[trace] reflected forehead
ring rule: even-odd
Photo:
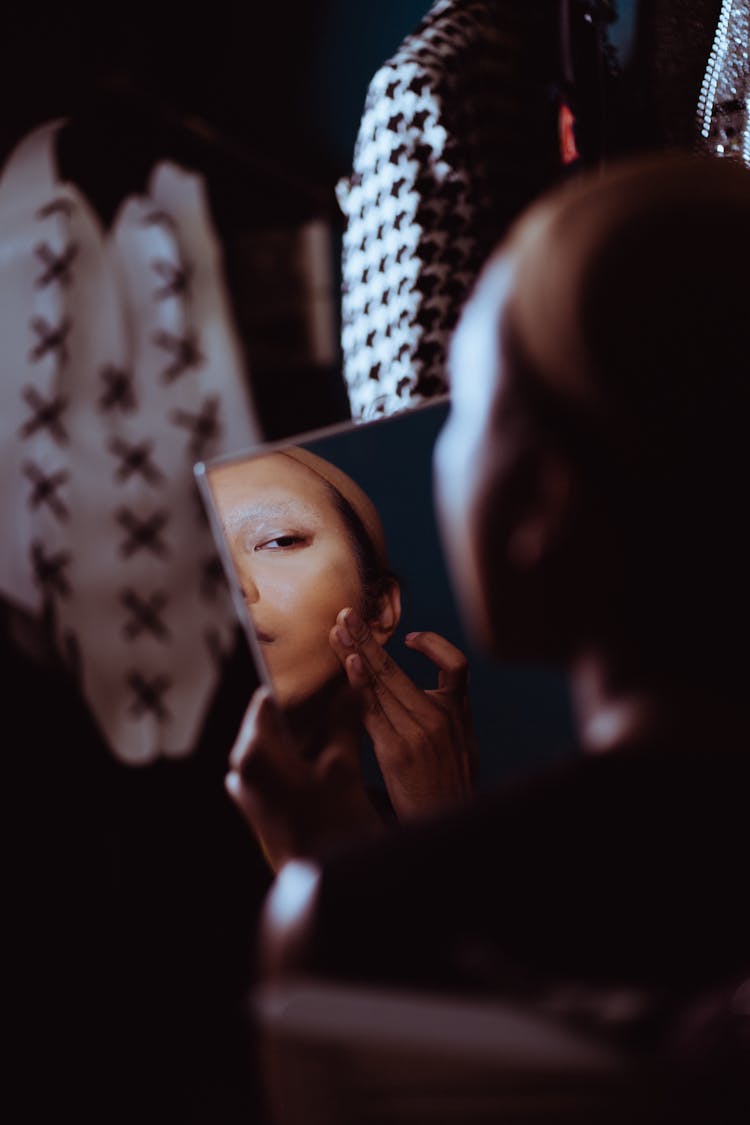
[[[304,467],[280,455],[270,455],[227,466],[222,466],[213,471],[211,483],[223,521],[228,530],[269,519],[303,519],[320,523],[335,510],[325,485]]]
[[[319,523],[321,519],[320,509],[297,498],[285,498],[281,496],[271,496],[267,497],[250,497],[222,512],[224,523],[229,531],[241,527],[263,523],[269,520],[280,520],[286,522],[304,520],[309,523]]]

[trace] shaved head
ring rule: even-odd
[[[748,625],[743,511],[747,492],[746,433],[750,402],[750,174],[743,166],[715,158],[664,155],[633,159],[576,177],[543,197],[520,217],[487,263],[460,318],[451,347],[451,412],[436,449],[436,502],[457,591],[476,637],[503,654],[567,660],[573,646],[605,632],[642,632],[645,619],[652,638],[708,637],[723,631],[726,619]]]

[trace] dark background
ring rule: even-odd
[[[195,6],[175,3],[83,4],[82,2],[16,5],[4,17],[0,37],[0,160],[35,124],[63,117],[69,122],[58,138],[60,174],[76,181],[108,224],[125,196],[143,190],[155,161],[168,158],[204,175],[215,223],[224,246],[226,268],[262,423],[271,438],[349,417],[348,404],[337,361],[318,369],[263,367],[251,306],[265,280],[254,277],[247,246],[260,231],[293,229],[314,218],[321,219],[330,227],[332,270],[338,270],[342,219],[334,194],[336,181],[348,172],[369,78],[431,5],[423,0],[386,0],[370,5],[337,0],[289,0],[282,4],[220,0]]]
[[[221,0],[196,6],[140,0],[128,4],[95,6],[77,1],[61,4],[44,1],[7,10],[3,23],[3,116],[0,136],[4,153],[30,127],[49,117],[75,112],[95,116],[103,91],[119,80],[148,103],[137,124],[152,136],[165,135],[163,113],[203,117],[224,139],[232,138],[250,161],[267,158],[310,187],[328,193],[339,174],[346,174],[369,77],[431,5],[425,0],[380,0],[375,4],[353,4],[343,0],[287,0],[282,4]],[[121,168],[131,163],[135,150],[129,150]],[[133,184],[140,171],[133,165]],[[142,137],[144,152],[151,141]]]

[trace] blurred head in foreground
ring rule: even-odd
[[[748,388],[750,384],[750,173],[739,165],[714,158],[663,156],[629,160],[567,182],[528,209],[489,260],[461,317],[451,348],[451,411],[434,454],[436,501],[453,581],[467,621],[478,641],[502,658],[560,663],[571,669],[592,664],[623,688],[645,677],[684,688],[696,681],[725,690],[738,672],[731,641],[744,641],[748,624],[746,518]]]

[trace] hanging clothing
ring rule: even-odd
[[[722,0],[716,31],[704,77],[697,109],[698,147],[709,154],[738,160],[750,169],[750,0]]]
[[[0,180],[0,269],[4,297],[0,311],[3,352],[0,379],[0,469],[3,481],[2,532],[0,536],[0,595],[28,617],[49,621],[58,653],[74,676],[104,738],[117,758],[132,765],[191,753],[220,677],[221,662],[236,644],[237,620],[191,471],[195,462],[261,440],[223,278],[222,260],[200,177],[164,161],[154,168],[146,195],[126,199],[107,232],[76,185],[59,181],[53,152],[60,121],[36,128],[10,155]]]
[[[565,174],[637,151],[677,149],[705,151],[750,163],[750,92],[747,0],[659,0],[613,4],[606,0],[568,0],[522,5],[500,0],[439,0],[371,79],[355,146],[352,175],[336,186],[345,222],[342,244],[342,362],[352,417],[359,421],[400,410],[447,391],[446,359],[449,337],[483,262],[522,207]]]
[[[743,0],[629,0],[634,32],[630,46],[608,75],[599,115],[605,119],[606,156],[645,149],[696,151],[707,155],[735,158],[750,167],[750,2]],[[599,28],[606,62],[612,46],[611,27],[617,11],[626,6],[623,0],[614,6],[600,0]]]
[[[445,356],[448,339],[482,262],[512,219],[555,176],[560,168],[555,77],[558,59],[556,3],[517,4],[490,0],[438,0],[413,32],[378,70],[370,82],[356,143],[351,176],[337,184],[337,196],[346,221],[342,249],[342,366],[353,419],[362,420],[399,410],[446,391]]]

